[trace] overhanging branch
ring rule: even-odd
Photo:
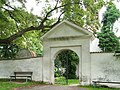
[[[29,31],[38,30],[44,30],[45,28],[49,28],[49,29],[53,27],[60,22],[61,17],[64,13],[65,11],[62,12],[59,16],[57,21],[51,25],[49,26],[45,26],[44,24],[48,19],[49,14],[56,10],[57,9],[64,7],[70,4],[82,4],[78,2],[74,3],[68,3],[57,7],[58,3],[59,0],[57,0],[57,2],[54,8],[49,11],[41,22],[40,25],[39,25],[36,27],[33,26],[25,28],[26,29],[23,29],[12,35],[11,36],[4,39],[0,39],[0,44],[7,44],[11,43],[11,42],[19,37],[20,37],[25,33]]]

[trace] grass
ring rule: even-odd
[[[28,83],[21,82],[17,83],[19,82],[8,82],[10,81],[3,79],[5,80],[1,80],[0,78],[0,90],[14,90],[16,88],[29,86],[33,85],[31,86],[44,84],[46,83],[38,82],[26,82]],[[95,88],[92,86],[81,86],[79,87],[86,88],[88,90],[120,90],[120,89],[116,88],[118,89],[114,88],[100,87]],[[56,78],[55,81],[57,84],[64,85],[66,84],[66,81],[64,77],[58,77],[60,78]],[[70,84],[78,84],[79,82],[79,80],[77,79],[69,79],[68,81],[70,86]]]
[[[93,86],[79,86],[82,88],[86,88],[88,90],[120,90],[120,89],[116,88],[112,88],[104,87],[98,87],[94,88]],[[55,84],[56,84],[59,85],[57,84],[62,85],[66,85],[66,82],[65,77],[56,77],[55,80]],[[73,84],[79,84],[79,80],[77,79],[68,79],[68,85]]]
[[[120,90],[119,88],[115,88],[103,87],[99,87],[95,88],[92,86],[80,86],[87,89],[88,90]]]
[[[66,85],[66,81],[65,77],[56,77],[55,80],[55,84],[57,84]],[[79,84],[79,79],[68,79],[68,85],[73,84]]]
[[[0,80],[0,90],[14,90],[14,88],[23,87],[27,86],[36,85],[43,84],[40,82],[26,82],[28,83],[24,82],[10,82],[7,80]]]

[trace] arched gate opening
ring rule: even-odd
[[[65,50],[60,50],[57,54],[54,61],[54,80],[55,84],[78,84],[80,83],[79,78],[79,56],[73,51],[69,49],[63,49]]]

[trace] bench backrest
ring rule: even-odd
[[[28,75],[32,76],[33,72],[14,72],[14,74],[15,76],[20,75]]]

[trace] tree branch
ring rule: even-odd
[[[47,19],[47,18],[49,15],[51,13],[55,10],[66,6],[70,4],[83,4],[78,2],[72,3],[68,3],[57,7],[56,5],[57,5],[59,0],[57,0],[57,3],[54,8],[49,11],[44,18],[41,23],[42,24],[44,25],[44,23]]]
[[[49,26],[45,26],[45,27],[52,28],[58,24],[59,22],[60,24],[61,17],[65,12],[66,11],[62,12],[59,16],[57,21],[53,24]]]
[[[40,30],[41,29],[46,27],[44,27],[38,28],[40,27],[35,27],[31,26],[31,27],[26,28],[14,34],[9,37],[4,39],[0,39],[0,44],[7,44],[11,43],[11,42],[19,37],[20,37],[25,33],[29,31],[36,30]]]
[[[57,7],[58,3],[59,0],[57,0],[57,2],[54,8],[49,11],[41,22],[40,25],[39,25],[36,27],[33,26],[25,28],[26,29],[23,29],[12,35],[11,36],[4,39],[0,39],[0,44],[10,44],[11,42],[19,37],[21,37],[24,33],[35,30],[41,30],[46,29],[44,28],[49,28],[49,29],[53,27],[60,22],[61,17],[64,13],[65,11],[62,12],[58,18],[58,20],[56,22],[49,26],[45,26],[44,24],[48,19],[49,14],[53,12],[55,10],[66,6],[70,4],[74,4],[72,3],[68,3]],[[78,2],[74,3],[75,4],[82,4],[80,3],[76,3]],[[44,31],[42,31],[42,32],[43,32]]]

